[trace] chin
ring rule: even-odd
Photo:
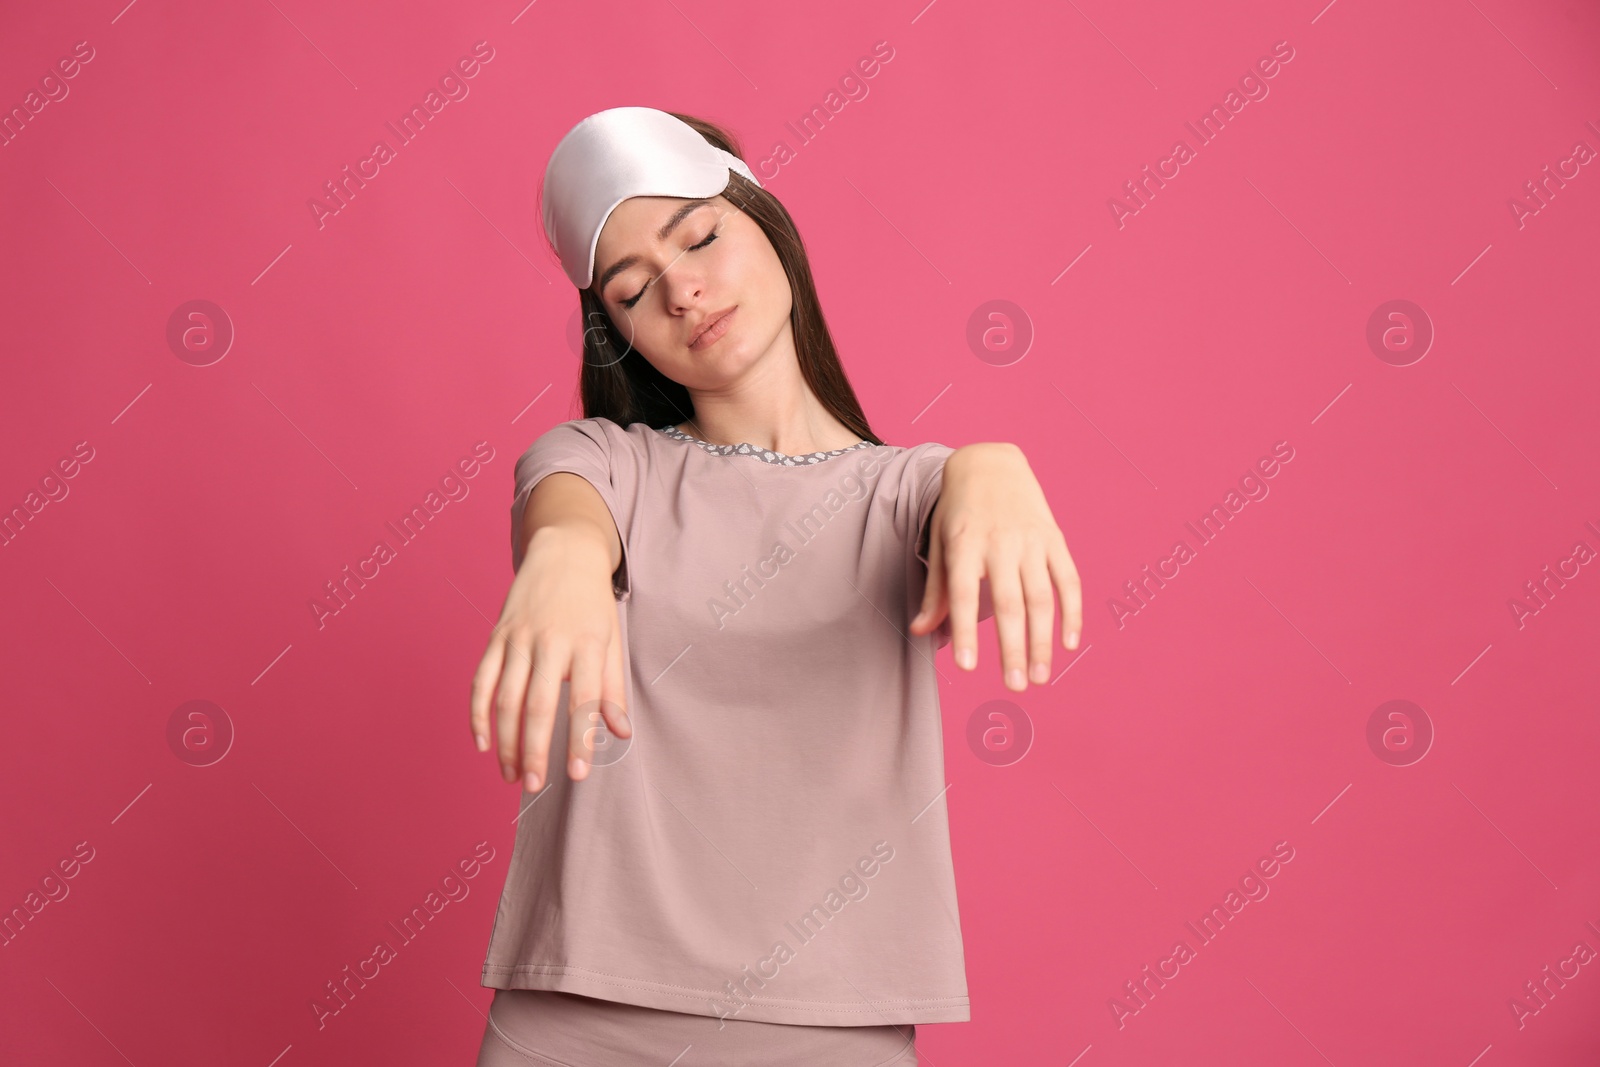
[[[757,363],[758,359],[739,346],[731,346],[725,350],[720,343],[704,353],[690,351],[690,379],[683,383],[704,390],[713,390],[732,384]]]

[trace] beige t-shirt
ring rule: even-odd
[[[857,1025],[965,1021],[970,1015],[947,819],[936,650],[949,642],[948,619],[933,635],[909,635],[927,577],[924,538],[951,448],[934,442],[907,448],[869,444],[790,458],[748,446],[710,446],[676,430],[590,418],[557,424],[516,462],[512,523],[514,569],[522,515],[531,488],[550,472],[575,472],[596,487],[615,521],[624,551],[614,582],[624,646],[632,738],[615,738],[593,714],[597,758],[586,781],[565,776],[568,683],[562,683],[547,786],[521,798],[523,810],[482,973],[484,987],[558,990],[685,1013],[790,1024]],[[993,615],[985,581],[980,616]]]

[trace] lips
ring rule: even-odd
[[[689,342],[687,347],[696,348],[703,340],[713,340],[726,330],[722,325],[724,319],[735,311],[734,306],[721,311],[713,313],[703,322]]]

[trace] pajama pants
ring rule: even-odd
[[[841,1026],[795,1025],[682,1013],[553,991],[496,989],[476,1067],[794,1067],[916,1067],[915,1025]]]

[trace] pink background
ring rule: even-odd
[[[1033,461],[1080,568],[1087,602],[1083,651],[1056,650],[1051,685],[1007,693],[989,624],[973,676],[939,653],[953,830],[973,1020],[918,1028],[925,1064],[1590,1064],[1600,1051],[1599,879],[1596,697],[1600,573],[1568,557],[1600,547],[1594,310],[1600,173],[1568,157],[1600,148],[1599,13],[1582,3],[1041,4],[621,4],[112,3],[11,6],[0,20],[0,107],[17,108],[80,40],[94,55],[1,151],[5,365],[0,407],[0,507],[56,492],[0,549],[6,690],[0,909],[19,908],[84,841],[93,856],[0,951],[1,1059],[72,1064],[471,1064],[491,995],[477,980],[511,846],[518,794],[469,743],[467,689],[510,580],[507,522],[513,461],[549,425],[576,416],[575,294],[544,247],[533,199],[550,148],[584,114],[628,103],[692,112],[727,124],[801,227],[842,357],[876,431],[892,443],[1016,441]],[[311,1002],[482,843],[491,857],[414,943],[319,1029]],[[441,482],[468,489],[321,628],[308,604]],[[410,144],[387,129],[482,40],[493,55]],[[1210,944],[1188,930],[1280,842],[1292,856]],[[228,351],[168,344],[169,320],[192,299],[215,303],[236,331]],[[307,204],[382,137],[397,155],[321,226]],[[1293,55],[1206,145],[1188,130],[1278,46]],[[787,125],[820,104],[881,40],[891,54],[810,142]],[[1368,345],[1369,320],[1392,299],[1435,333],[1429,349]],[[1135,614],[1122,588],[1182,539],[1197,551]],[[1182,138],[1195,156],[1140,206],[1123,188]],[[1006,699],[1020,752],[967,744],[969,720]],[[1242,484],[1258,495],[1201,548],[1188,527]],[[1182,939],[1195,955],[1141,1002],[1124,988]],[[1392,699],[1421,709],[1373,744],[1368,723]],[[173,730],[191,700],[216,704],[209,728]],[[1548,567],[1569,576],[1539,606],[1524,589]],[[481,441],[492,458],[463,483],[445,477]],[[1569,175],[1541,204],[1524,189],[1550,166]],[[1246,476],[1281,441],[1293,456],[1264,481]],[[81,441],[93,458],[51,480]]]

